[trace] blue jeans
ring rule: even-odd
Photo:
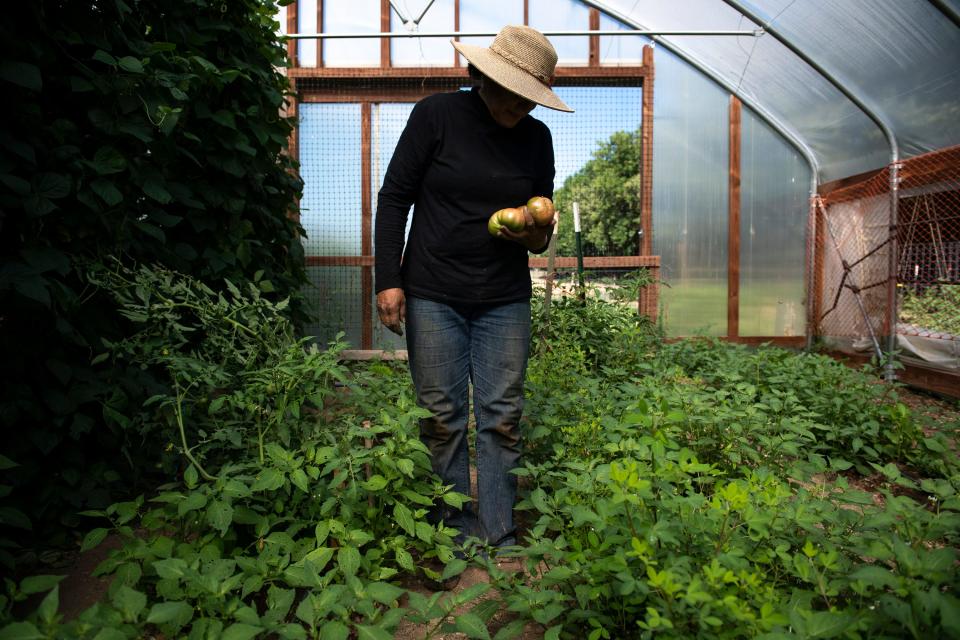
[[[530,301],[483,307],[458,307],[408,296],[406,302],[406,321],[409,364],[419,404],[434,414],[420,423],[421,439],[430,450],[434,471],[457,492],[470,495],[468,422],[469,410],[469,383],[473,384],[473,407],[476,424],[476,462],[478,482],[478,505],[466,504],[461,511],[441,504],[434,516],[460,531],[459,540],[476,535],[495,547],[516,544],[513,508],[516,496],[516,476],[508,472],[518,465],[521,452],[520,418],[522,413],[524,380],[530,341]]]

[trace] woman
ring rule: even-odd
[[[421,422],[421,439],[429,447],[435,472],[458,492],[470,495],[468,424],[469,385],[472,381],[476,426],[477,504],[434,514],[460,531],[459,541],[475,535],[496,548],[516,544],[513,510],[517,478],[508,472],[518,465],[521,449],[520,420],[523,404],[523,389],[530,337],[530,278],[526,254],[545,251],[554,225],[537,227],[528,213],[525,228],[517,233],[503,228],[495,238],[487,230],[489,215],[502,208],[519,206],[537,194],[552,197],[555,171],[551,134],[545,125],[528,115],[537,104],[561,111],[572,111],[550,89],[558,56],[546,37],[530,27],[506,26],[487,48],[452,42],[480,79],[471,91],[432,95],[415,105],[389,165],[379,196],[376,221],[376,282],[378,315],[387,328],[402,336],[401,323],[406,323],[409,364],[419,404],[433,414]],[[403,238],[409,206],[415,206],[406,251]]]

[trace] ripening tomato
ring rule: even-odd
[[[488,231],[493,235],[497,235],[503,226],[512,231],[517,232],[522,231],[526,225],[526,220],[524,207],[509,207],[497,211],[491,216],[488,222]]]
[[[554,220],[555,208],[552,200],[544,196],[535,196],[528,201],[526,205],[527,210],[533,218],[536,226],[547,226]]]

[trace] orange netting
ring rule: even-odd
[[[813,316],[817,335],[830,339],[847,339],[856,351],[886,350],[883,337],[890,335],[890,309],[897,304],[896,331],[898,335],[960,342],[960,306],[960,146],[908,159],[898,167],[896,225],[892,227],[890,167],[852,185],[837,189],[814,200],[816,227]],[[890,265],[890,250],[896,248],[896,261]],[[888,286],[893,277],[896,288]]]

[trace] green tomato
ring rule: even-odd
[[[490,218],[488,222],[488,231],[493,235],[498,235],[501,228],[505,227],[514,232],[520,232],[525,228],[526,224],[525,207],[509,207],[496,211]]]

